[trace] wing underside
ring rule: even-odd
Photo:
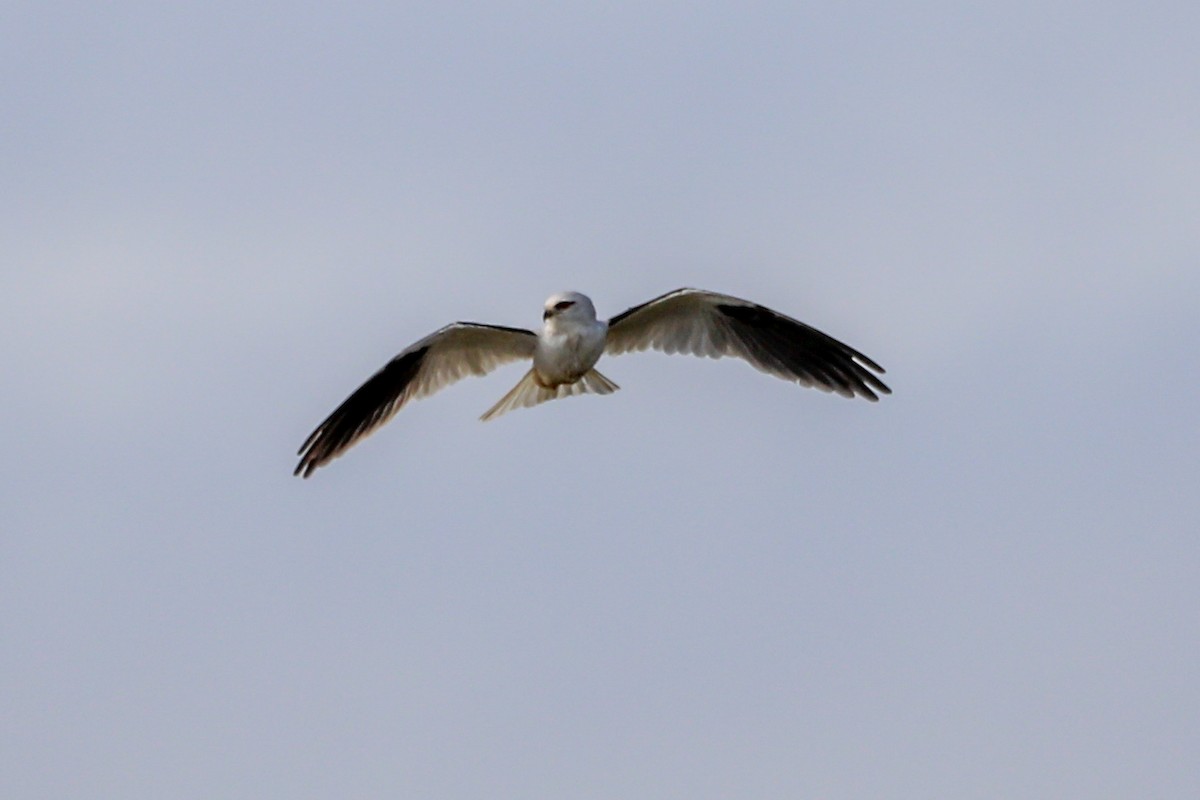
[[[718,358],[731,356],[741,358],[760,370],[786,380],[849,397],[861,397],[874,401],[891,390],[877,377],[886,371],[866,355],[810,326],[758,304],[735,297],[693,289],[680,289],[632,308],[610,320],[606,354],[614,355],[651,349],[666,352]]]
[[[385,423],[409,401],[427,396],[465,377],[484,375],[504,364],[532,357],[537,336],[529,330],[471,323],[453,323],[416,343],[392,359],[338,406],[309,436],[299,450],[300,459],[294,474],[306,477]]]

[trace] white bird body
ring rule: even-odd
[[[680,289],[629,309],[606,322],[598,319],[591,299],[577,291],[552,295],[545,303],[542,329],[537,334],[525,329],[461,322],[448,325],[402,351],[353,393],[318,426],[300,448],[301,459],[294,473],[307,477],[390,419],[409,400],[426,396],[469,375],[484,375],[503,364],[521,360],[532,361],[531,368],[506,395],[481,417],[486,421],[511,410],[579,394],[608,394],[620,388],[594,368],[602,355],[616,355],[648,349],[716,358],[733,355],[776,377],[849,397],[859,396],[873,401],[892,391],[875,375],[885,370],[862,353],[803,323],[750,301],[702,290]]]
[[[533,369],[537,383],[545,388],[553,388],[578,381],[593,368],[603,353],[607,337],[608,323],[597,319],[594,307],[590,299],[576,291],[554,295],[546,301],[543,327],[538,337],[533,356]]]

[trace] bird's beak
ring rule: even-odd
[[[552,309],[546,309],[543,314],[543,320],[544,322],[550,318],[554,313]]]

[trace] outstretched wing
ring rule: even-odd
[[[886,372],[879,364],[853,348],[805,324],[760,305],[742,299],[685,287],[619,313],[610,320],[605,353],[615,355],[649,349],[716,358],[731,356],[742,358],[758,369],[781,378],[848,397],[860,396],[872,401],[892,391],[875,375]]]
[[[309,436],[299,450],[300,461],[293,473],[308,478],[315,469],[327,463],[386,422],[410,400],[427,396],[469,375],[482,376],[507,363],[532,357],[537,337],[530,330],[459,322],[447,326],[419,341],[396,356],[345,400]]]

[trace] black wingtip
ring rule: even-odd
[[[891,389],[874,374],[884,374],[884,368],[866,355],[817,329],[760,305],[747,302],[743,304],[720,303],[715,307],[735,325],[735,331],[746,346],[768,361],[776,363],[798,378],[805,377],[841,395],[851,397],[857,396],[872,402],[879,402],[879,394],[891,394]]]
[[[307,479],[318,466],[310,455],[301,449],[301,457],[297,465],[293,471],[293,475]]]
[[[306,439],[299,450],[300,461],[292,475],[307,478],[319,467],[327,463],[387,419],[396,402],[417,374],[430,347],[426,346],[405,352],[390,361],[340,404]]]

